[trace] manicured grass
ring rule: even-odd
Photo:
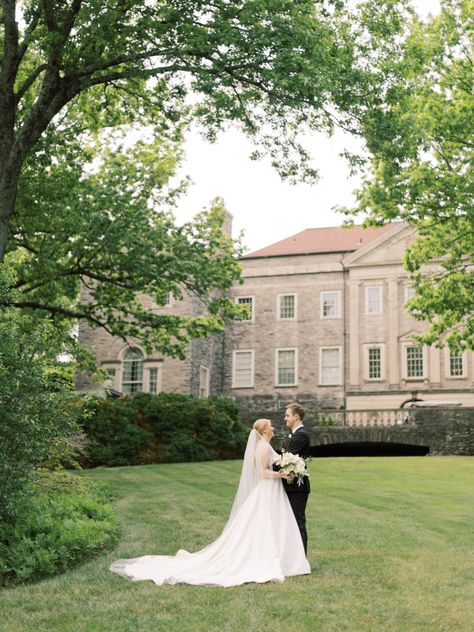
[[[179,547],[194,551],[217,538],[226,520],[239,475],[240,462],[236,461],[97,469],[79,474],[107,481],[118,495],[116,504],[122,526],[122,537],[116,550],[57,578],[0,592],[0,629],[5,632],[27,631],[108,632],[157,631],[182,632],[241,631],[268,632],[283,630],[330,632],[447,632],[474,630],[474,563],[473,559],[474,491],[474,459],[467,457],[424,457],[416,458],[360,458],[314,459],[310,466],[313,489],[308,506],[310,576],[290,578],[282,584],[247,585],[234,588],[195,587],[182,585],[157,587],[151,582],[130,582],[107,571],[113,559],[149,554],[174,554]]]

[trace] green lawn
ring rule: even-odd
[[[234,588],[195,587],[182,585],[158,587],[150,582],[131,582],[109,572],[108,564],[115,559],[155,553],[172,554],[180,547],[195,551],[217,537],[225,522],[237,483],[241,462],[234,461],[90,470],[79,475],[108,481],[117,494],[116,504],[122,526],[122,538],[116,550],[63,575],[29,586],[5,590],[0,593],[0,630],[4,632],[25,631],[184,632],[239,631],[270,632],[290,631],[347,632],[474,631],[474,459],[467,457],[423,457],[419,458],[354,458],[314,459],[310,466],[313,489],[308,505],[309,555],[313,575],[287,579],[283,584],[246,585]]]

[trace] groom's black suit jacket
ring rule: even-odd
[[[306,458],[310,456],[310,436],[304,426],[296,430],[283,446],[284,450],[293,454],[298,454],[301,458]],[[300,486],[298,485],[296,480],[291,483],[283,479],[283,484],[287,493],[303,493],[310,494],[310,484],[309,477],[305,476]]]

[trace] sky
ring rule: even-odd
[[[239,131],[232,129],[220,135],[215,143],[211,144],[203,139],[196,130],[191,130],[185,144],[186,157],[181,166],[178,176],[190,175],[192,183],[186,195],[182,197],[175,212],[178,223],[190,220],[194,214],[208,207],[213,198],[221,196],[233,218],[233,235],[237,236],[243,230],[243,242],[247,251],[253,251],[295,234],[307,228],[338,226],[345,219],[343,215],[333,210],[335,206],[354,206],[353,190],[358,187],[359,181],[357,177],[350,177],[346,161],[338,155],[346,148],[356,147],[354,139],[339,130],[331,139],[317,133],[305,138],[305,144],[312,154],[314,166],[319,170],[319,181],[312,185],[301,184],[293,185],[283,182],[268,160],[252,161],[249,156],[253,148],[251,142]],[[439,0],[413,0],[412,4],[422,16],[439,9]]]

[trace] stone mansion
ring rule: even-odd
[[[78,340],[96,355],[100,364],[110,374],[109,387],[120,393],[172,391],[200,396],[221,395],[232,397],[244,411],[280,410],[290,400],[298,400],[311,409],[334,408],[351,410],[396,408],[414,396],[421,399],[454,401],[474,407],[474,352],[455,354],[446,349],[418,346],[413,336],[425,326],[407,313],[404,305],[412,293],[408,278],[401,262],[406,247],[414,237],[414,229],[404,224],[392,224],[379,228],[365,229],[321,228],[309,229],[242,257],[244,283],[233,288],[234,301],[247,304],[250,316],[245,320],[229,323],[222,334],[191,342],[185,361],[146,353],[135,341],[125,343],[81,322]],[[161,310],[196,316],[201,308],[193,299],[187,297],[178,302],[172,300]],[[94,388],[84,377],[77,385],[84,390]]]

